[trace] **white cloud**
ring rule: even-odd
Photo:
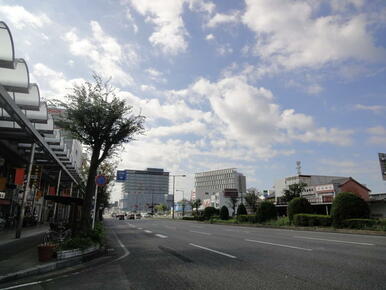
[[[36,14],[38,13],[32,13],[26,10],[24,7],[17,5],[12,6],[8,5],[0,5],[0,15],[14,25],[16,29],[22,29],[26,27],[30,27],[31,26],[35,28],[40,28],[46,25],[51,23],[50,18],[46,14],[42,13]]]
[[[65,34],[64,39],[69,45],[70,51],[74,56],[81,56],[87,59],[90,67],[98,73],[107,78],[111,77],[113,82],[115,82],[121,85],[129,85],[133,83],[133,77],[122,68],[122,65],[126,63],[135,64],[138,59],[137,55],[131,46],[127,45],[123,46],[118,43],[115,39],[104,32],[99,23],[91,20],[90,25],[92,32],[92,37],[82,39],[79,37],[75,28]]]
[[[175,135],[180,135],[193,134],[201,136],[206,134],[207,130],[206,125],[202,122],[197,120],[193,120],[193,121],[182,123],[172,126],[160,126],[155,128],[151,128],[146,134],[147,136],[156,137],[161,137]]]
[[[272,92],[264,88],[257,88],[248,84],[244,78],[240,77],[229,77],[221,80],[216,83],[212,83],[204,79],[199,80],[191,87],[191,91],[195,89],[197,93],[207,97],[210,103],[214,113],[225,127],[223,133],[224,138],[235,140],[256,150],[260,157],[269,157],[277,153],[271,148],[277,144],[288,143],[295,140],[303,142],[329,143],[343,146],[351,144],[351,140],[352,130],[343,130],[332,128],[317,127],[314,122],[313,118],[304,114],[296,113],[293,109],[281,110],[279,106],[273,102],[274,98]]]
[[[318,1],[261,0],[246,0],[246,10],[242,18],[243,22],[256,34],[256,41],[255,52],[268,64],[277,65],[276,70],[281,68],[292,69],[303,67],[317,68],[328,63],[353,59],[361,61],[375,62],[386,57],[385,48],[377,47],[372,35],[368,30],[368,20],[365,14],[357,14],[347,18],[343,13],[329,15],[315,16],[319,8]]]
[[[147,21],[153,23],[155,26],[155,30],[149,38],[149,40],[154,46],[158,46],[162,49],[164,53],[176,54],[185,51],[187,48],[187,42],[185,38],[188,34],[186,31],[182,18],[183,7],[184,1],[180,0],[167,0],[163,1],[153,0],[148,1],[136,0],[131,0],[131,4],[141,15],[145,16]]]
[[[138,27],[135,22],[133,17],[129,9],[127,9],[126,14],[126,18],[128,19],[132,26],[132,28],[135,34],[138,32]]]
[[[219,25],[227,23],[236,23],[240,22],[240,16],[239,11],[235,11],[229,14],[225,14],[217,13],[208,21],[207,26],[208,27],[213,28]]]
[[[41,96],[46,99],[53,99],[62,97],[69,93],[75,84],[79,84],[84,82],[85,80],[81,78],[67,80],[62,72],[58,72],[47,66],[41,63],[36,63],[33,67],[31,74],[32,80],[38,83],[40,88]]]
[[[370,144],[381,145],[386,145],[386,128],[381,126],[375,126],[377,127],[372,127],[367,129],[367,133],[371,136],[370,137],[368,141]]]
[[[209,34],[207,35],[206,35],[205,39],[208,40],[213,40],[215,38],[213,34]]]
[[[148,75],[151,80],[162,83],[166,83],[168,81],[163,77],[163,73],[153,68],[149,68],[144,71],[148,74]]]
[[[383,111],[386,111],[386,106],[382,105],[368,105],[356,104],[355,107],[356,110],[363,110],[372,111],[374,113],[379,113]]]
[[[174,122],[185,122],[189,120],[203,120],[209,122],[211,119],[212,114],[210,112],[206,112],[196,109],[191,108],[186,104],[184,100],[178,100],[172,103],[167,103],[161,104],[159,99],[155,98],[149,99],[142,99],[126,91],[122,91],[117,93],[119,97],[128,101],[132,105],[136,108],[141,110],[144,116],[145,116],[151,121],[159,119],[168,120]]]

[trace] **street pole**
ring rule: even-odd
[[[60,191],[60,187],[61,177],[62,170],[60,169],[58,177],[58,180],[56,190],[56,196],[59,196]],[[57,220],[57,208],[58,204],[59,203],[55,202],[54,209],[53,217],[56,222]]]
[[[94,211],[92,223],[92,229],[94,230],[95,225],[96,213],[97,198],[98,188],[99,186],[95,184],[96,189],[95,187],[94,205]]]
[[[21,231],[25,212],[25,208],[27,199],[27,194],[29,190],[30,184],[31,173],[34,159],[36,144],[34,143],[33,142],[32,146],[29,165],[27,176],[27,181],[24,192],[23,191],[23,196],[20,213],[15,237],[17,239],[19,239],[21,235]]]
[[[173,175],[173,192],[172,207],[172,219],[176,218],[174,217],[174,213],[175,205],[174,207],[175,199],[175,175]]]

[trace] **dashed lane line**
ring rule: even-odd
[[[221,255],[225,256],[229,258],[236,259],[237,257],[220,251],[215,250],[205,247],[191,243],[189,243],[189,245],[205,250],[216,253],[220,255]]]
[[[301,236],[294,236],[294,238],[299,238],[312,240],[329,241],[327,242],[343,243],[354,244],[361,245],[370,246],[374,246],[376,245],[371,243],[357,242],[350,241],[336,240],[330,239],[316,238]]]
[[[211,233],[202,232],[198,231],[190,230],[190,232],[201,234],[206,235],[211,235]]]
[[[160,234],[156,234],[154,235],[160,238],[167,238],[167,236]]]
[[[271,245],[276,246],[289,248],[301,250],[308,251],[312,251],[312,249],[308,248],[297,247],[295,246],[281,244],[273,243],[262,241],[255,240],[245,239],[245,241],[257,243]]]
[[[144,230],[144,232],[148,233],[152,233],[152,231],[148,230]]]

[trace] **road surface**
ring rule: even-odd
[[[386,236],[375,236],[260,228],[242,227],[160,219],[122,220],[105,219],[110,239],[110,245],[114,250],[115,255],[109,262],[65,275],[54,276],[51,280],[32,280],[26,281],[16,287],[31,289],[185,289],[370,289],[386,289]]]

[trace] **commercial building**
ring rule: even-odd
[[[230,168],[228,169],[223,169],[204,172],[196,173],[195,176],[195,197],[201,200],[203,208],[210,206],[217,208],[220,208],[224,205],[230,209],[230,213],[232,213],[229,198],[234,197],[240,199],[246,191],[246,178],[243,174],[238,172],[235,168]]]
[[[288,189],[291,184],[296,184],[303,183],[307,185],[303,190],[300,195],[308,199],[311,204],[317,206],[324,206],[324,210],[328,214],[333,200],[338,193],[343,192],[352,192],[367,201],[369,200],[369,194],[371,190],[351,177],[328,176],[314,175],[306,175],[300,174],[298,175],[284,178],[277,181],[274,186],[275,194],[275,203],[278,205],[287,203],[281,201],[281,198],[284,194],[284,190]]]
[[[163,169],[153,168],[148,168],[145,170],[119,170],[117,176],[118,176],[117,181],[122,183],[122,197],[119,203],[120,209],[123,210],[137,212],[146,212],[151,211],[153,206],[159,204],[168,204],[169,180],[169,172],[165,172]]]
[[[10,30],[4,22],[0,22],[0,147],[0,216],[12,224],[16,216],[22,216],[25,208],[25,216],[36,216],[39,221],[45,220],[55,206],[55,217],[64,219],[68,218],[70,209],[69,204],[78,204],[82,201],[71,197],[77,193],[76,186],[80,180],[79,172],[81,151],[80,143],[62,135],[62,131],[54,126],[53,117],[49,112],[46,104],[41,98],[38,85],[30,82],[29,70],[26,62],[22,59],[15,58],[15,51],[14,44]]]

